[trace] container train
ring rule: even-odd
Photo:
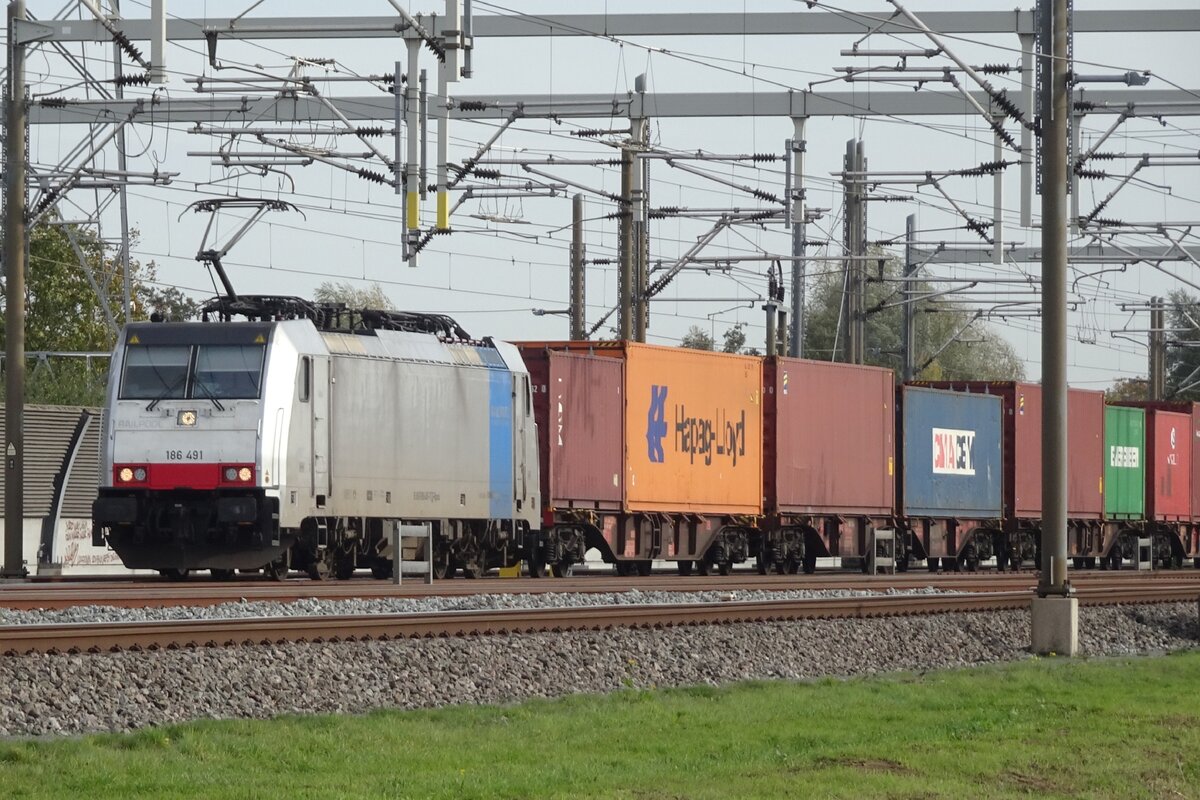
[[[1036,563],[1040,556],[1040,389],[1036,384],[968,382],[896,386],[890,370],[777,357],[762,358],[622,342],[505,342],[472,339],[451,319],[438,315],[350,310],[287,298],[220,298],[204,308],[208,322],[129,324],[113,357],[102,439],[101,488],[93,509],[93,540],[111,547],[128,567],[152,568],[176,579],[203,568],[220,578],[255,569],[279,579],[293,571],[344,578],[363,567],[384,578],[395,564],[391,532],[396,524],[430,523],[434,537],[421,556],[441,578],[525,562],[532,576],[568,574],[592,547],[621,574],[647,574],[654,559],[675,562],[681,574],[725,572],[751,560],[761,572],[813,572],[819,556],[868,564],[885,540],[899,570],[921,560],[931,569],[974,569],[991,558],[1001,570]],[[1074,567],[1116,568],[1131,560],[1178,567],[1189,557],[1200,568],[1200,476],[1190,469],[1200,447],[1200,404],[1105,405],[1101,392],[1070,391],[1070,551]]]

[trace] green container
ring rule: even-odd
[[[1104,500],[1105,517],[1111,519],[1144,519],[1145,471],[1145,410],[1138,408],[1107,406],[1105,412],[1105,445]]]

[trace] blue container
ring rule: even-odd
[[[904,386],[901,404],[903,451],[901,475],[902,511],[908,517],[986,519],[1000,519],[1002,511],[1002,401],[998,396],[955,392]]]

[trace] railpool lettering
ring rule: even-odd
[[[1139,468],[1140,460],[1140,449],[1136,447],[1114,445],[1110,447],[1110,466],[1114,468],[1130,468],[1135,469]]]
[[[733,466],[737,465],[739,456],[745,456],[746,440],[746,414],[743,409],[736,421],[729,419],[725,410],[717,409],[711,417],[689,415],[684,405],[678,403],[675,407],[675,451],[689,456],[689,462],[694,464],[699,456],[707,467],[712,464],[714,457],[729,457]]]
[[[967,430],[932,428],[932,470],[934,474],[941,474],[971,476],[975,475],[973,452],[974,440],[976,435],[975,431]]]

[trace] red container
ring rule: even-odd
[[[622,436],[624,417],[622,361],[583,354],[531,349],[523,352],[534,390],[534,413],[538,424],[543,498],[554,508],[620,509],[622,501]]]
[[[919,384],[941,388],[994,395],[1002,398],[1004,427],[1003,437],[1003,496],[1006,517],[1038,521],[1042,515],[1042,390],[1039,384],[1007,381],[1003,382],[969,381],[965,382],[933,382]],[[1068,517],[1074,519],[1100,519],[1103,511],[1104,435],[1104,397],[1102,392],[1078,389],[1068,389]]]
[[[1148,519],[1160,521],[1190,521],[1192,513],[1192,458],[1193,450],[1192,415],[1152,408],[1147,411],[1147,486],[1146,499]]]
[[[1191,506],[1190,511],[1192,519],[1200,519],[1200,470],[1193,465],[1200,464],[1200,403],[1187,401],[1156,401],[1152,402],[1123,402],[1116,405],[1126,405],[1148,409],[1167,411],[1191,416],[1190,454],[1191,466]]]
[[[764,360],[764,484],[767,511],[785,514],[886,516],[893,512],[895,487],[895,440],[894,379],[891,370],[780,357]]]

